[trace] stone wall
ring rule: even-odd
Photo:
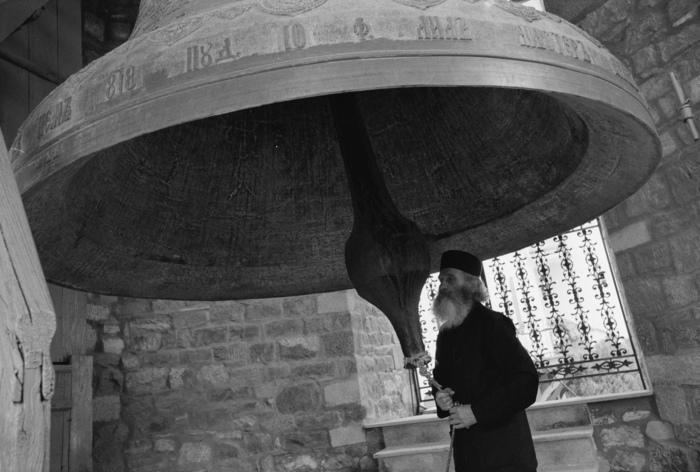
[[[596,443],[599,458],[604,466],[601,470],[608,470],[612,472],[665,472],[697,470],[699,464],[696,451],[680,444],[676,441],[672,425],[660,418],[653,397],[640,398],[588,404],[588,408],[594,429],[594,439]]]
[[[660,167],[642,189],[605,215],[627,299],[649,370],[661,419],[672,422],[677,437],[690,446],[700,447],[700,144],[693,140],[686,125],[680,121],[679,102],[668,74],[674,70],[696,112],[700,110],[700,6],[696,0],[609,0],[586,16],[578,25],[601,41],[630,67],[651,108],[663,146],[663,157]]]
[[[411,402],[407,373],[402,366],[402,354],[393,330],[383,315],[351,291],[301,297],[233,302],[189,302],[130,299],[89,295],[86,319],[97,335],[94,351],[94,472],[199,471],[255,471],[294,470],[373,471],[378,467],[371,454],[382,447],[372,438],[367,438],[361,424],[366,418],[384,419],[411,415]]]

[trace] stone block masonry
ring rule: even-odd
[[[696,462],[684,463],[682,454],[674,458],[647,444],[648,436],[667,437],[673,432],[679,442],[700,452],[700,418],[697,413],[697,392],[700,376],[697,360],[700,343],[700,142],[694,142],[679,112],[679,102],[668,73],[675,72],[696,115],[700,113],[700,7],[696,0],[609,0],[589,14],[577,24],[594,36],[631,68],[654,116],[662,145],[663,158],[660,165],[647,184],[636,193],[605,215],[630,310],[631,323],[637,332],[646,361],[661,423],[637,430],[632,424],[606,430],[600,446],[613,448],[615,443],[636,444],[643,440],[646,450],[632,448],[616,470],[700,470]],[[646,468],[639,469],[642,458]]]
[[[94,472],[125,472],[257,471],[292,470],[375,471],[378,466],[372,455],[380,446],[367,439],[361,423],[367,419],[389,419],[411,415],[408,375],[401,365],[402,355],[394,332],[384,315],[352,291],[291,298],[201,303],[88,296],[88,322],[96,333],[94,410],[95,425]]]
[[[675,439],[672,423],[660,419],[661,406],[657,409],[653,397],[640,398],[589,404],[590,420],[594,427],[594,437],[602,470],[632,472],[655,471],[664,472],[697,470],[698,462],[697,451]]]

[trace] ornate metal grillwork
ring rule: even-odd
[[[540,374],[540,401],[643,390],[645,385],[618,294],[598,221],[594,221],[563,234],[510,254],[484,261],[484,274],[494,308],[510,317],[516,326],[520,340],[529,352]],[[438,330],[431,308],[439,286],[436,273],[427,280],[420,307],[426,348],[433,354]],[[431,399],[429,386],[424,382],[420,387],[423,401]]]
[[[435,347],[438,331],[438,327],[437,322],[432,313],[432,304],[437,294],[439,285],[439,281],[436,274],[432,274],[426,281],[422,294],[419,306],[419,311],[421,322],[422,334],[426,350],[430,353],[434,359]],[[421,389],[426,388],[430,391],[427,380],[419,378],[425,385],[421,384]],[[434,360],[430,365],[430,370],[434,369]]]

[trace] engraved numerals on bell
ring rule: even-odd
[[[213,58],[211,53],[212,45],[210,42],[204,45],[191,46],[187,48],[187,72],[209,67],[213,64]]]
[[[121,67],[112,72],[107,78],[105,91],[107,99],[110,100],[120,95],[126,91],[134,90],[137,86],[136,78],[137,70],[133,65],[125,68]]]
[[[307,38],[305,28],[299,23],[294,23],[292,24],[283,26],[281,31],[282,37],[282,44],[285,51],[288,51],[296,49],[303,49],[307,43]]]
[[[468,41],[472,40],[470,32],[465,20],[460,17],[453,17],[441,18],[434,16],[421,16],[418,28],[418,39],[435,40],[463,40]]]
[[[190,72],[209,67],[216,64],[232,61],[240,57],[241,53],[232,51],[232,43],[230,38],[224,38],[222,43],[216,45],[208,42],[203,45],[197,45],[188,47],[186,52],[187,56],[186,68],[186,72]]]

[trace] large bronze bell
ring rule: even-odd
[[[46,276],[53,283],[92,292],[155,298],[216,300],[281,296],[345,289],[381,276],[394,292],[382,295],[399,310],[410,311],[416,291],[445,248],[463,248],[486,258],[530,244],[600,215],[639,188],[657,165],[661,149],[647,106],[626,68],[594,39],[557,17],[509,2],[493,0],[221,0],[190,1],[144,0],[131,40],[68,79],[32,112],[13,144],[11,158]],[[407,356],[422,349],[416,314],[410,323],[390,314]],[[343,248],[354,225],[358,235],[348,243],[348,277]],[[411,276],[396,283],[395,271]]]

